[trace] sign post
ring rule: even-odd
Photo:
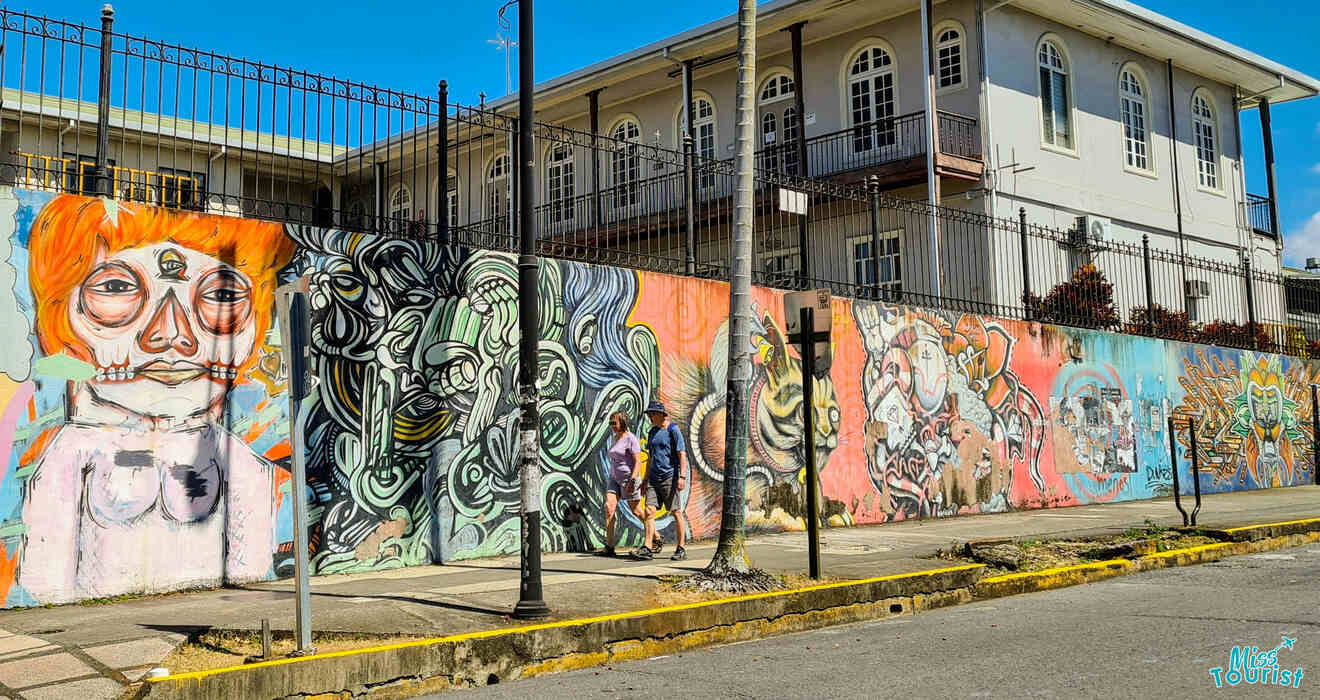
[[[804,426],[803,430],[807,516],[809,571],[811,578],[820,579],[819,522],[818,506],[819,494],[817,455],[815,440],[814,384],[816,377],[827,373],[831,363],[829,342],[832,317],[830,305],[831,296],[828,290],[812,290],[787,294],[785,298],[786,321],[789,341],[799,343],[802,367],[803,415]]]
[[[296,634],[297,648],[293,655],[314,654],[311,637],[308,536],[304,431],[306,417],[310,404],[308,393],[309,385],[307,329],[309,307],[307,298],[308,284],[305,276],[276,289],[277,312],[283,344],[284,363],[287,369],[289,399],[290,427],[289,434],[292,462],[291,488],[292,495],[295,572],[296,612]]]

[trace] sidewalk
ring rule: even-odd
[[[282,582],[93,605],[76,605],[0,612],[0,696],[29,699],[77,697],[84,700],[116,697],[193,633],[209,629],[258,629],[262,618],[269,618],[274,629],[290,629],[293,624],[292,583]],[[517,556],[349,576],[316,577],[312,581],[313,627],[318,632],[330,631],[433,636],[514,625],[506,616],[517,599],[518,561]],[[939,565],[925,558],[953,542],[986,537],[1051,538],[1109,534],[1151,521],[1164,525],[1182,524],[1171,499],[922,521],[823,531],[821,568],[831,578],[863,578],[931,569]],[[671,562],[672,543],[651,563],[581,554],[548,554],[543,558],[545,597],[559,619],[646,608],[658,576],[689,573],[704,567],[714,549],[713,542],[690,545],[688,562]],[[1215,529],[1320,516],[1320,487],[1293,488],[1205,496],[1199,524]],[[757,566],[779,572],[803,572],[806,567],[807,545],[805,532],[749,537],[750,555]]]

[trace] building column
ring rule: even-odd
[[[598,88],[588,93],[589,109],[590,131],[593,137],[593,146],[591,150],[591,160],[593,215],[592,223],[597,226],[601,221],[601,202],[599,144],[596,139],[599,135],[599,95],[602,88]]]
[[[794,107],[798,124],[796,143],[791,146],[796,149],[799,171],[798,175],[808,176],[805,128],[806,124],[804,102],[805,81],[802,64],[802,29],[806,21],[794,24],[788,28],[791,40],[794,88]],[[799,288],[806,288],[808,279],[813,278],[811,264],[808,228],[809,224],[808,216],[804,213],[798,217],[798,239],[800,257],[799,264]]]
[[[1268,99],[1263,97],[1258,101],[1264,151],[1265,167],[1268,191],[1270,216],[1272,228],[1277,240],[1281,241],[1282,237],[1279,222],[1279,213],[1274,150],[1271,122],[1270,104]]]

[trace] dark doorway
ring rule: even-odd
[[[314,194],[313,210],[312,215],[312,222],[314,226],[323,227],[330,227],[334,225],[333,216],[333,197],[331,191],[327,188],[323,186],[317,189]]]

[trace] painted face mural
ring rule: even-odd
[[[26,530],[17,582],[38,603],[267,578],[275,549],[276,467],[227,430],[226,400],[255,362],[259,339],[268,331],[276,272],[292,255],[293,247],[278,226],[129,206],[88,198],[61,195],[42,207],[29,236],[29,272],[41,351],[77,380],[54,385],[67,392],[71,410],[65,425],[47,430],[31,447],[32,471],[25,483],[21,517]]]
[[[1268,355],[1211,348],[1196,348],[1185,353],[1180,383],[1186,394],[1175,410],[1175,416],[1196,418],[1202,477],[1208,488],[1264,488],[1310,482],[1315,442],[1308,429],[1312,410],[1305,362]],[[1190,444],[1190,431],[1183,429],[1178,431],[1178,440],[1185,450]]]
[[[1009,367],[1014,341],[1003,327],[970,315],[949,316],[854,300],[853,311],[867,355],[861,383],[867,410],[867,462],[871,481],[882,496],[882,509],[891,519],[1007,510],[1015,460],[1023,462],[1038,490],[1044,490],[1038,467],[1045,430],[1042,407]]]

